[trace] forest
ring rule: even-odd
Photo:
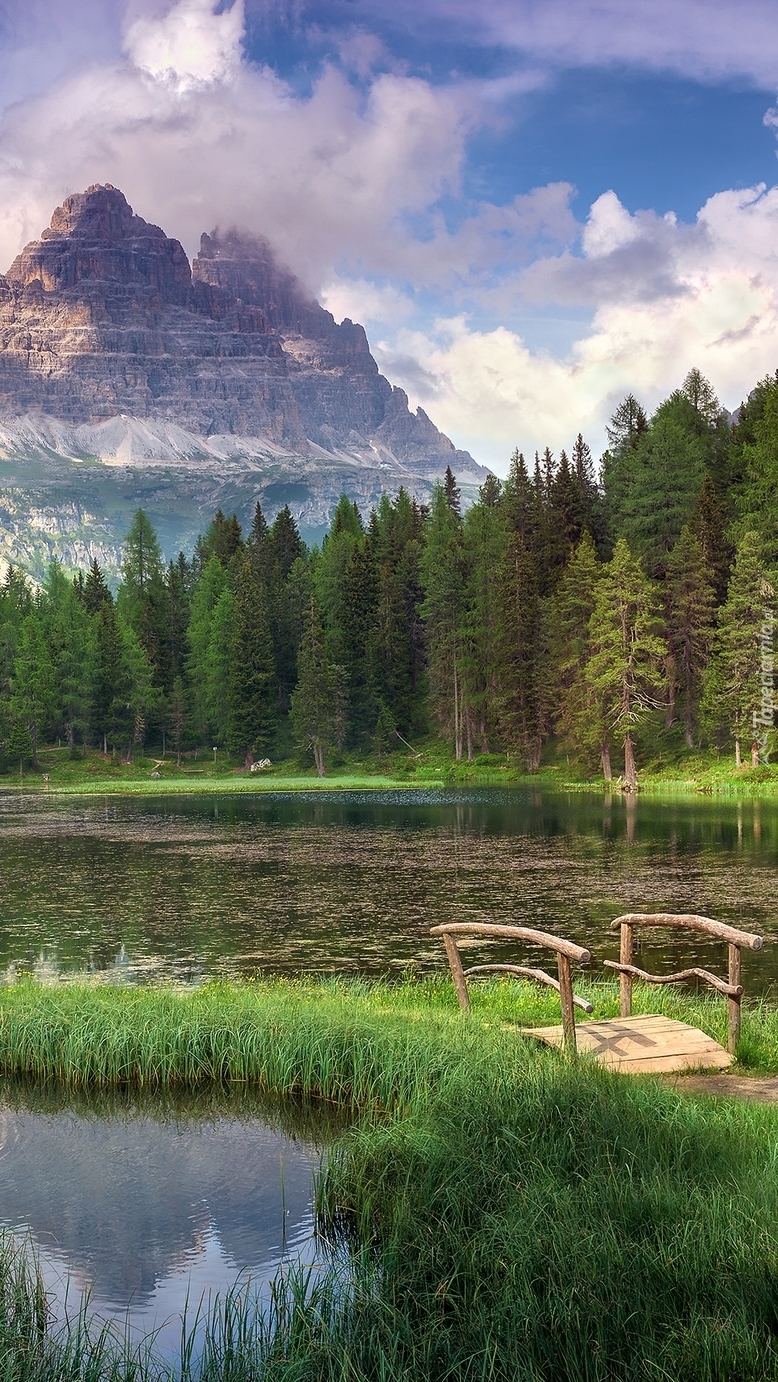
[[[450,470],[423,507],[401,489],[364,518],[343,496],[321,548],[306,549],[288,507],[269,526],[258,504],[250,531],[219,511],[192,553],[165,563],[153,526],[139,510],[126,537],[119,588],[113,593],[97,563],[73,577],[54,561],[42,586],[35,588],[20,569],[9,568],[0,589],[0,769],[36,762],[40,744],[61,741],[78,757],[86,744],[128,760],[153,745],[177,757],[198,747],[218,746],[248,768],[257,760],[293,757],[322,774],[350,754],[376,758],[439,735],[455,760],[488,764],[498,755],[533,773],[549,757],[635,788],[638,767],[645,756],[714,750],[755,768],[773,749],[773,585],[778,569],[778,374],[759,382],[733,417],[722,409],[709,382],[695,369],[650,418],[631,394],[615,409],[599,471],[580,432],[567,453],[513,454],[505,481],[489,475],[476,502],[465,510]]]

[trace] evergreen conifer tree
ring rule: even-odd
[[[230,752],[242,756],[248,767],[255,753],[263,756],[269,754],[276,725],[276,675],[265,591],[254,582],[249,559],[244,556],[236,569],[234,625],[228,679],[229,711],[227,729],[227,746]]]
[[[693,748],[702,683],[709,656],[714,623],[714,593],[710,573],[701,546],[689,527],[685,526],[669,558],[666,575],[666,595],[668,642],[676,677],[683,695],[683,717],[686,745]]]
[[[704,699],[705,718],[713,733],[723,732],[734,741],[736,766],[740,768],[743,742],[750,743],[752,765],[758,765],[759,736],[754,718],[760,716],[762,705],[763,634],[766,624],[769,630],[770,667],[769,688],[772,697],[772,623],[775,595],[767,578],[762,557],[762,546],[758,533],[746,533],[738,543],[726,603],[718,610],[717,626],[712,643],[712,656],[705,676]]]
[[[595,607],[590,623],[589,657],[585,675],[594,701],[602,706],[607,723],[623,736],[625,790],[635,792],[637,785],[633,734],[639,731],[649,712],[660,704],[661,672],[667,648],[660,634],[660,623],[655,594],[641,567],[624,540],[619,539],[612,557],[596,587]]]
[[[324,777],[326,769],[326,755],[333,747],[337,738],[336,718],[337,690],[335,671],[329,660],[321,617],[315,596],[311,594],[299,654],[299,678],[291,700],[291,717],[297,739],[301,746],[311,749],[319,777]]]

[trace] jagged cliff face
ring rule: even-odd
[[[13,463],[16,482],[23,459],[94,460],[158,471],[190,459],[194,485],[203,481],[210,498],[229,468],[245,466],[244,484],[230,476],[244,510],[274,486],[281,506],[283,486],[299,489],[298,515],[310,529],[324,524],[342,489],[364,504],[402,483],[422,496],[450,464],[467,487],[479,483],[486,473],[437,430],[422,410],[410,413],[406,395],[380,375],[362,327],[347,320],[339,325],[276,259],[267,241],[234,233],[205,235],[192,266],[179,242],[135,214],[118,188],[98,186],[66,199],[39,240],[27,245],[0,282],[0,455]],[[171,429],[183,429],[189,441],[179,444]]]

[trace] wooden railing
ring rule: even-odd
[[[533,979],[554,989],[560,994],[564,1040],[566,1047],[574,1052],[576,1047],[574,1007],[578,1006],[588,1013],[593,1011],[592,1005],[573,993],[570,963],[588,964],[591,959],[590,952],[584,948],[554,935],[527,927],[466,922],[442,924],[431,929],[431,934],[442,938],[446,951],[459,1004],[465,1010],[470,1007],[467,978],[474,975],[501,972]],[[515,940],[553,949],[557,954],[558,980],[540,969],[510,964],[477,965],[464,969],[456,938],[463,937],[481,937],[493,940]]]
[[[690,914],[630,913],[617,918],[612,923],[612,929],[620,929],[620,961],[604,961],[605,966],[620,972],[620,1014],[623,1018],[631,1016],[633,979],[638,977],[645,982],[656,984],[673,984],[692,978],[698,978],[728,999],[728,1051],[734,1053],[740,1035],[742,994],[741,973],[741,949],[760,950],[763,945],[763,938],[702,916]],[[694,967],[669,975],[660,976],[646,972],[633,964],[634,927],[668,927],[698,931],[726,942],[728,946],[728,978],[725,980],[699,967]]]

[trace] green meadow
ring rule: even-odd
[[[432,1381],[611,1382],[615,1379],[764,1379],[778,1377],[778,1111],[771,1106],[693,1095],[658,1078],[610,1075],[585,1057],[573,1060],[518,1035],[521,1024],[559,1021],[555,998],[511,981],[474,985],[472,1013],[461,1015],[446,979],[390,985],[356,980],[264,981],[191,990],[18,983],[0,992],[0,1070],[62,1087],[223,1089],[241,1081],[269,1094],[320,1099],[350,1115],[332,1146],[318,1189],[319,1226],[332,1245],[332,1267],[313,1282],[292,1271],[278,1278],[271,1311],[260,1317],[240,1290],[218,1303],[208,1317],[205,1348],[196,1364],[183,1336],[179,1375],[215,1379]],[[0,1308],[1,1376],[15,1382],[161,1378],[170,1372],[154,1358],[153,1344],[123,1345],[81,1319],[65,1333],[48,1328],[34,1264],[5,1239]],[[746,1008],[737,1069],[744,1074],[778,1073],[778,1012],[759,1003]],[[635,1008],[682,1016],[720,1038],[724,1031],[724,1003],[637,988]],[[577,984],[603,1017],[616,1011],[615,984]]]

